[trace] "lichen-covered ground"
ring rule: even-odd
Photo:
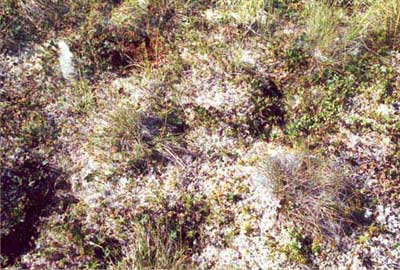
[[[0,3],[0,98],[1,266],[5,268],[40,269],[356,269],[400,269],[400,15],[400,3],[396,0],[343,1],[183,0],[126,0],[112,1],[90,0],[5,0]]]

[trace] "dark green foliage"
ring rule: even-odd
[[[0,52],[3,52],[12,54],[18,52],[30,42],[39,42],[53,33],[57,34],[58,32],[62,33],[67,28],[74,28],[83,21],[90,10],[91,6],[97,2],[106,2],[95,0],[63,0],[59,1],[45,0],[36,0],[29,3],[25,1],[13,0],[5,0],[0,2]]]
[[[47,162],[39,157],[30,157],[26,160],[18,161],[23,163],[16,165],[12,168],[3,168],[0,176],[1,194],[1,255],[7,259],[7,264],[12,264],[19,255],[28,250],[32,245],[31,238],[36,236],[37,232],[35,227],[38,223],[40,217],[46,215],[51,209],[55,202],[54,195],[56,187],[56,181],[61,172],[45,163]]]

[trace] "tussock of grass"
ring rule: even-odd
[[[176,122],[171,114],[163,115],[159,115],[143,111],[139,107],[129,103],[121,102],[116,108],[106,114],[102,120],[96,125],[93,133],[89,139],[88,150],[95,159],[107,163],[116,163],[120,166],[136,168],[142,168],[147,162],[164,160],[163,155],[165,151],[170,152],[178,143],[179,139],[179,135],[182,131],[183,126]]]
[[[313,45],[316,51],[314,53],[324,54],[330,50],[338,50],[338,42],[335,41],[339,34],[341,29],[341,24],[345,15],[343,10],[329,6],[319,2],[315,2],[308,4],[306,9],[307,15],[307,19],[306,23],[307,27],[307,33],[310,41]]]
[[[351,196],[351,192],[352,184],[350,178],[346,173],[346,168],[322,157],[307,152],[297,151],[283,153],[276,153],[268,155],[261,162],[259,166],[260,173],[265,177],[267,186],[270,186],[274,195],[280,203],[278,218],[278,222],[284,226],[294,226],[304,231],[306,235],[310,235],[314,237],[323,237],[327,239],[334,239],[345,234],[344,225],[351,222],[347,213],[349,205],[348,201]]]
[[[386,39],[391,39],[397,37],[400,30],[400,2],[397,0],[374,0],[371,5],[368,11],[367,10],[368,18],[373,21],[371,26],[373,31],[378,33],[382,33]]]
[[[314,58],[321,62],[330,63],[342,63],[348,61],[342,58],[348,54],[355,56],[361,48],[365,48],[366,41],[373,44],[375,43],[380,44],[387,43],[391,44],[398,35],[400,24],[400,5],[399,1],[395,0],[386,1],[382,0],[373,0],[371,1],[355,1],[351,4],[344,4],[340,2],[329,5],[322,1],[308,1],[305,6],[306,28],[308,38],[312,47]]]
[[[348,55],[355,55],[363,43],[362,42],[368,35],[368,17],[362,12],[355,12],[351,14],[345,8],[338,6],[330,6],[320,1],[307,3],[305,10],[306,20],[306,29],[308,38],[311,45],[313,57],[321,63],[328,63],[332,64],[343,63],[347,61]]]
[[[182,233],[181,229],[177,228],[173,220],[168,220],[168,217],[158,217],[157,220],[147,220],[137,221],[134,225],[134,238],[127,255],[117,266],[117,268],[124,267],[130,267],[133,265],[139,269],[187,269],[189,264],[187,254],[187,247],[185,242],[182,238]]]

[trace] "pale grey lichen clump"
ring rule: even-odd
[[[73,55],[65,41],[61,40],[57,43],[59,50],[59,63],[63,78],[69,81],[73,80],[76,74],[76,73],[73,62]]]
[[[400,269],[400,212],[398,207],[393,205],[377,205],[374,214],[376,223],[384,229],[384,232],[376,235],[372,233],[365,233],[363,236],[349,244],[348,248],[345,253],[332,252],[324,261],[317,257],[317,262],[320,267],[319,269],[338,270],[345,270],[349,269],[354,270],[380,269],[391,270]]]

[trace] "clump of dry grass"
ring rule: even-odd
[[[87,149],[92,156],[98,161],[108,164],[116,163],[125,168],[129,167],[139,169],[148,164],[158,161],[163,161],[173,150],[178,148],[180,139],[179,135],[183,132],[184,125],[175,116],[170,113],[162,111],[157,111],[149,112],[139,108],[139,105],[135,105],[128,102],[120,102],[115,109],[106,113],[96,125],[92,134],[89,138]]]
[[[344,233],[344,224],[350,223],[348,212],[349,206],[348,202],[350,198],[352,184],[350,179],[346,174],[346,168],[330,160],[327,160],[320,156],[301,151],[292,151],[285,153],[276,153],[268,155],[260,164],[259,169],[262,175],[267,179],[265,184],[271,188],[272,192],[280,204],[278,211],[278,220],[279,224],[298,227],[308,235],[322,237],[332,239],[337,236],[342,236]]]
[[[137,109],[130,106],[122,106],[114,111],[109,112],[105,117],[104,126],[97,125],[94,133],[90,141],[92,147],[94,151],[94,154],[102,159],[106,159],[110,155],[113,161],[125,161],[129,159],[132,163],[141,160],[146,156],[149,155],[148,150],[144,143],[144,138],[141,133],[140,120],[140,114]]]
[[[200,251],[203,246],[203,231],[210,213],[210,203],[202,198],[197,198],[187,187],[183,186],[182,177],[186,183],[192,179],[186,179],[185,171],[178,169],[179,177],[167,174],[175,179],[170,179],[178,185],[176,190],[179,194],[172,190],[166,191],[164,186],[160,186],[159,191],[152,190],[154,197],[138,207],[134,214],[129,217],[125,216],[117,233],[125,244],[123,250],[125,255],[123,259],[116,265],[116,269],[125,269],[135,267],[135,269],[192,269],[193,266],[192,255]],[[161,178],[156,181],[162,181]]]
[[[346,1],[329,1],[326,3],[323,1],[306,1],[304,11],[306,32],[310,42],[312,51],[314,58],[320,62],[331,63],[336,63],[343,62],[343,57],[346,53],[354,56],[359,49],[365,47],[366,41],[370,41],[374,44],[393,44],[400,30],[400,2],[397,0],[371,0],[369,1],[352,1],[349,3]]]
[[[396,0],[376,0],[371,2],[372,4],[367,12],[368,16],[371,20],[371,26],[373,31],[383,33],[384,37],[388,39],[393,38],[397,36],[400,30],[400,1]]]
[[[133,265],[139,269],[186,269],[189,263],[187,253],[187,248],[182,237],[176,229],[172,221],[169,221],[167,217],[160,217],[157,221],[145,222],[136,222],[134,226],[134,232],[135,236],[129,249],[128,256],[117,265],[123,268],[130,267]]]
[[[344,9],[336,6],[329,6],[323,3],[317,1],[315,2],[310,2],[306,4],[304,13],[306,18],[306,32],[310,42],[313,56],[317,60],[321,62],[334,62],[335,60],[343,50],[349,46],[354,40],[359,33],[352,33],[352,38],[347,34],[346,21],[348,19]]]

